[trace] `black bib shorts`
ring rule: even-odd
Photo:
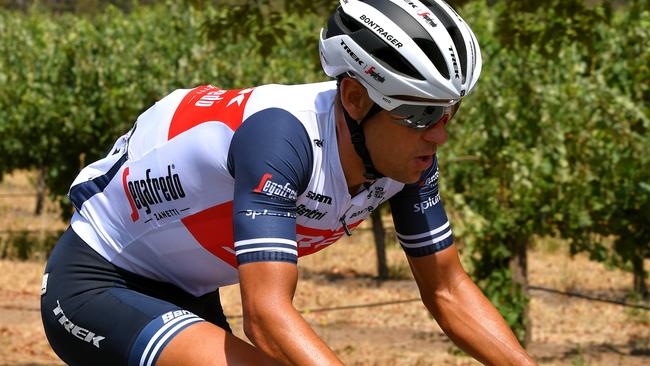
[[[196,322],[207,321],[231,332],[221,306],[218,290],[199,297],[194,296],[173,285],[145,278],[117,267],[106,260],[82,240],[72,229],[68,228],[57,243],[46,265],[41,293],[41,315],[48,341],[58,356],[69,365],[153,365],[168,342],[183,329]]]

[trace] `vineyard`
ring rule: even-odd
[[[587,6],[580,0],[535,1],[451,1],[474,29],[482,48],[484,67],[477,91],[468,97],[448,129],[451,140],[439,151],[442,193],[467,270],[524,342],[535,344],[531,285],[536,243],[551,241],[564,256],[574,256],[620,272],[625,285],[615,297],[620,302],[647,306],[650,245],[650,1],[635,0],[613,9],[606,1]],[[18,202],[12,209],[45,212],[19,223],[12,219],[18,214],[8,209],[0,220],[0,254],[3,258],[44,260],[57,232],[73,211],[65,193],[80,168],[106,154],[113,141],[131,126],[141,112],[174,89],[209,84],[232,89],[267,83],[302,83],[326,80],[318,62],[317,35],[335,1],[265,1],[241,1],[235,6],[220,6],[208,1],[167,1],[152,5],[129,6],[128,12],[110,5],[93,14],[53,13],[36,6],[21,11],[0,9],[0,180],[20,170],[33,172],[20,189],[3,193],[32,192],[49,195],[40,208],[30,197],[1,198]],[[48,223],[36,233],[23,231],[45,216]]]

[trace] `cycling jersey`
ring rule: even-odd
[[[100,255],[118,267],[147,278],[173,284],[195,296],[200,296],[238,281],[237,265],[259,261],[282,261],[297,262],[297,258],[323,249],[356,227],[384,202],[389,200],[399,241],[409,256],[424,256],[448,247],[452,242],[451,230],[438,191],[438,168],[436,159],[418,183],[406,185],[389,178],[378,179],[352,197],[349,192],[339,158],[334,111],[336,83],[328,82],[293,86],[270,85],[238,90],[223,90],[210,85],[175,91],[144,112],[130,131],[118,139],[107,156],[83,169],[71,186],[69,196],[77,210],[72,220],[73,230]]]

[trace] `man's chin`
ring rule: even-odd
[[[420,172],[416,174],[407,175],[405,174],[401,176],[388,176],[392,179],[398,182],[405,184],[413,184],[418,183],[421,179],[422,172]]]

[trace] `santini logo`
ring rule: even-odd
[[[284,184],[286,185],[281,185],[272,181],[272,174],[266,173],[262,178],[259,185],[253,192],[262,193],[267,195],[273,197],[289,200],[297,200],[297,191],[292,189],[289,183]]]
[[[167,165],[167,176],[151,177],[151,169],[146,169],[145,175],[145,179],[129,180],[129,167],[125,169],[123,175],[123,183],[125,191],[131,205],[132,211],[131,217],[134,222],[139,219],[139,210],[144,208],[147,215],[151,213],[151,206],[180,199],[186,196],[179,175],[173,172],[174,165]]]
[[[326,212],[322,212],[316,209],[310,209],[305,206],[306,205],[300,204],[296,209],[296,213],[301,216],[305,217],[309,219],[317,220],[321,220],[328,213]]]

